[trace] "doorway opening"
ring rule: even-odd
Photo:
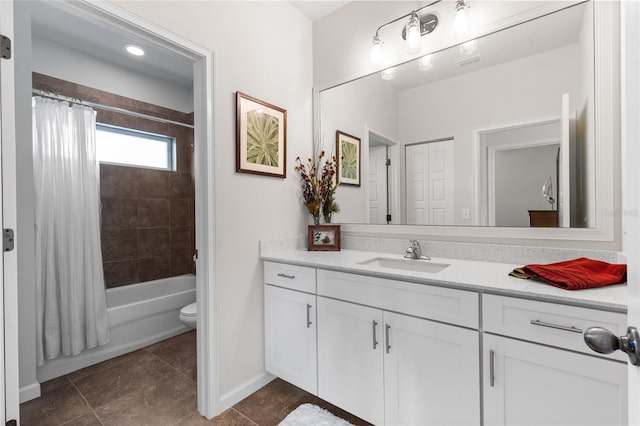
[[[137,41],[154,50],[156,60],[165,64],[175,62],[188,63],[188,77],[192,83],[190,103],[193,120],[192,167],[193,208],[187,205],[194,213],[197,232],[190,233],[197,254],[190,253],[185,263],[193,262],[197,270],[195,289],[197,294],[197,388],[198,410],[200,414],[210,418],[217,413],[218,395],[216,364],[215,329],[212,325],[215,317],[215,280],[214,276],[215,214],[213,191],[214,161],[213,154],[213,91],[213,52],[178,36],[109,4],[108,3],[66,2],[45,3],[50,10],[62,19],[48,19],[49,27],[36,23],[42,31],[57,32],[59,38],[50,37],[37,43],[68,41],[65,47],[82,56],[82,49],[89,50],[94,62],[102,62],[106,68],[115,55],[97,44],[108,41],[111,36],[119,39],[123,37]],[[137,69],[142,74],[147,74],[149,80],[162,81],[157,68]],[[74,36],[69,31],[78,27],[69,22],[80,22],[84,32],[84,36]],[[30,96],[31,94],[17,92],[16,96]],[[107,79],[106,83],[117,83],[117,79]],[[56,24],[62,24],[57,28],[51,27]],[[36,1],[38,7],[44,4]],[[95,69],[96,74],[103,70]],[[180,164],[171,166],[180,168]],[[26,309],[20,312],[26,314]]]

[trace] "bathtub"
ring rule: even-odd
[[[110,324],[110,341],[106,345],[86,350],[74,357],[60,357],[53,360],[47,360],[43,366],[37,368],[37,378],[40,383],[132,351],[190,330],[179,321],[179,312],[182,307],[196,301],[195,275],[184,275],[109,289],[106,292],[108,317]]]

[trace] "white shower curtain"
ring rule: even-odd
[[[95,130],[95,112],[89,108],[34,96],[32,109],[33,123],[33,148],[35,195],[35,262],[36,280],[37,364],[42,365],[45,359],[52,359],[62,355],[77,355],[84,349],[108,343],[109,335],[102,261],[99,216],[99,167],[96,157]]]

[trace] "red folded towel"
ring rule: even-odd
[[[579,258],[577,259],[548,264],[533,264],[525,265],[522,269],[533,278],[537,278],[557,287],[572,290],[600,287],[614,284],[618,284],[626,282],[626,270],[627,268],[625,264],[611,264],[606,262],[585,258]]]

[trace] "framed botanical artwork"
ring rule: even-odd
[[[286,174],[286,110],[237,91],[236,96],[236,107],[237,111],[236,124],[236,172],[255,174],[285,178]]]
[[[307,244],[308,251],[340,251],[340,225],[309,225],[308,230],[308,246]]]
[[[354,136],[345,133],[338,130],[336,134],[337,171],[338,183],[341,185],[349,185],[360,186],[360,177],[361,153],[360,155],[361,140]]]

